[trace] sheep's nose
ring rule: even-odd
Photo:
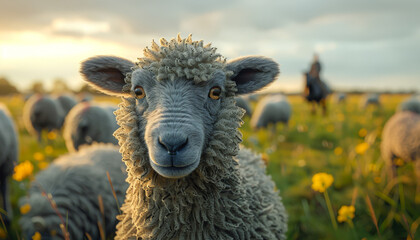
[[[175,155],[181,150],[188,144],[188,138],[186,137],[164,137],[166,138],[159,137],[158,140],[159,145],[163,148],[166,149],[169,155]]]

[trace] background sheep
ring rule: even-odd
[[[33,134],[38,136],[38,140],[41,141],[42,137],[42,131],[45,130],[50,131],[56,129],[60,129],[64,121],[65,116],[63,110],[61,106],[57,101],[50,97],[37,94],[31,97],[25,104],[23,112],[23,117],[25,126],[29,133]]]
[[[70,110],[77,104],[77,102],[72,96],[66,95],[60,95],[55,99],[58,101],[62,108],[65,115],[67,115]]]
[[[291,108],[290,104],[287,99],[284,95],[269,95],[260,100],[257,105],[254,113],[251,119],[251,126],[255,129],[268,126],[268,124],[274,124],[281,122],[287,125],[289,120],[291,116]]]
[[[272,181],[265,173],[262,160],[248,151],[239,149],[241,135],[238,129],[244,111],[235,105],[234,94],[246,94],[260,89],[275,79],[278,73],[278,65],[270,59],[259,57],[243,57],[227,63],[209,44],[204,46],[202,41],[193,42],[190,35],[186,40],[179,37],[169,42],[161,38],[161,46],[153,42],[151,47],[144,50],[145,58],[139,58],[139,63],[135,64],[127,60],[115,57],[100,56],[89,59],[82,63],[81,72],[86,81],[109,94],[123,97],[116,114],[120,127],[115,133],[121,147],[123,159],[127,166],[129,187],[119,220],[116,239],[138,238],[143,239],[285,239],[287,215]]]
[[[335,95],[335,99],[337,103],[342,103],[346,100],[347,96],[345,93],[336,93]]]
[[[380,95],[376,93],[372,93],[370,94],[366,94],[364,98],[361,101],[361,105],[363,108],[367,108],[369,106],[380,106]]]
[[[404,101],[398,106],[397,110],[400,111],[410,111],[415,113],[420,114],[420,96],[412,96],[412,97]]]
[[[119,209],[106,173],[108,170],[117,199],[121,203],[128,185],[125,181],[126,176],[124,165],[121,161],[121,155],[117,147],[113,145],[98,144],[83,148],[77,153],[69,154],[56,159],[48,168],[38,173],[29,190],[29,196],[20,199],[20,206],[28,204],[32,207],[27,214],[23,215],[19,222],[25,238],[29,239],[38,231],[43,237],[50,237],[54,239],[64,239],[63,232],[59,225],[67,223],[67,231],[72,239],[86,239],[88,234],[93,239],[101,239],[98,223],[106,235],[110,235],[115,231],[116,219]],[[56,205],[55,210],[51,205]],[[48,196],[53,200],[50,202]]]
[[[8,177],[13,174],[14,167],[18,160],[18,142],[16,128],[11,116],[7,108],[2,104],[0,104],[0,167],[0,208],[4,209],[7,213],[7,216],[0,212],[2,218],[5,220],[8,225],[12,216],[12,210],[10,205]]]
[[[249,118],[252,114],[251,109],[247,101],[248,100],[246,100],[242,97],[235,97],[236,105],[241,108],[245,110],[245,114],[249,116]]]
[[[416,202],[420,202],[420,115],[409,111],[402,112],[399,112],[392,116],[385,125],[382,134],[381,153],[386,163],[390,168],[394,167],[393,159],[399,158],[406,162],[415,161],[415,170],[417,177],[417,185]]]
[[[63,131],[63,134],[67,148],[71,152],[77,151],[82,144],[91,144],[95,142],[118,144],[117,140],[113,135],[113,133],[118,127],[115,116],[113,113],[117,108],[117,106],[92,104],[88,102],[84,102],[75,106],[69,113],[66,118]]]

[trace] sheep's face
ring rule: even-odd
[[[202,151],[212,130],[212,127],[216,120],[224,93],[225,74],[221,71],[214,73],[212,78],[208,81],[197,84],[190,80],[184,79],[167,80],[157,81],[152,73],[146,70],[138,69],[132,73],[131,81],[132,85],[131,90],[133,95],[137,98],[136,110],[140,120],[141,139],[144,139],[149,153],[150,164],[155,171],[164,177],[173,178],[179,178],[187,175],[197,168],[199,164]]]
[[[153,42],[152,50],[145,48],[145,56],[137,65],[128,60],[116,57],[106,56],[99,56],[88,59],[82,63],[81,72],[87,82],[106,93],[127,98],[136,98],[135,106],[139,127],[139,140],[142,146],[146,145],[148,152],[148,160],[153,169],[163,177],[174,178],[181,178],[191,173],[199,166],[204,148],[212,134],[213,127],[219,119],[218,114],[227,96],[232,97],[235,93],[232,87],[225,87],[228,82],[235,81],[237,89],[236,94],[247,94],[260,89],[273,81],[278,73],[278,65],[271,59],[253,56],[240,58],[228,62],[220,61],[220,55],[215,52],[215,48],[204,46],[202,42],[193,42],[190,37],[186,39],[172,39],[169,43],[165,40],[161,40],[162,47]],[[120,144],[126,144],[126,135],[121,135]],[[120,118],[118,123],[131,120]],[[130,74],[131,78],[126,78]]]

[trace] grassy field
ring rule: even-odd
[[[249,118],[245,117],[242,131],[244,138],[243,144],[261,154],[268,162],[268,171],[277,185],[289,215],[289,224],[288,239],[420,239],[420,231],[417,227],[420,223],[420,204],[414,201],[416,184],[412,164],[398,162],[397,177],[391,177],[385,167],[379,151],[382,129],[387,120],[394,112],[397,105],[408,96],[404,95],[385,95],[381,96],[382,106],[365,109],[360,108],[361,95],[350,95],[345,103],[339,104],[329,101],[329,113],[327,117],[322,117],[319,110],[317,115],[309,115],[310,109],[301,96],[292,96],[288,98],[292,105],[293,113],[289,126],[277,125],[264,130],[252,131],[249,126]],[[14,212],[13,229],[6,234],[0,225],[0,239],[19,238],[18,218],[25,210],[18,207],[18,199],[26,194],[30,181],[40,169],[47,167],[52,160],[67,151],[60,132],[43,136],[49,140],[39,145],[35,137],[29,136],[23,125],[22,119],[23,97],[0,98],[10,109],[19,129],[20,153],[20,162],[29,161],[33,167],[17,182],[16,178],[11,180],[12,203]],[[322,193],[312,189],[312,177],[318,173],[326,173],[332,176],[334,182]],[[341,206],[354,206],[354,218],[349,209]],[[116,99],[101,98],[96,100],[117,101]]]

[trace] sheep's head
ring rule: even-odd
[[[219,118],[219,112],[229,98],[233,98],[235,94],[245,94],[258,90],[274,80],[278,73],[278,65],[270,59],[262,57],[245,57],[227,62],[209,45],[203,46],[203,41],[192,41],[191,36],[186,39],[172,39],[169,43],[162,38],[160,46],[153,42],[151,49],[147,48],[143,51],[145,56],[135,64],[130,61],[116,57],[100,56],[91,58],[82,63],[81,72],[86,80],[100,90],[111,95],[136,99],[136,114],[139,120],[139,140],[144,142],[148,151],[150,165],[161,176],[169,178],[181,178],[191,173],[199,166],[202,153],[212,135],[212,131]]]

